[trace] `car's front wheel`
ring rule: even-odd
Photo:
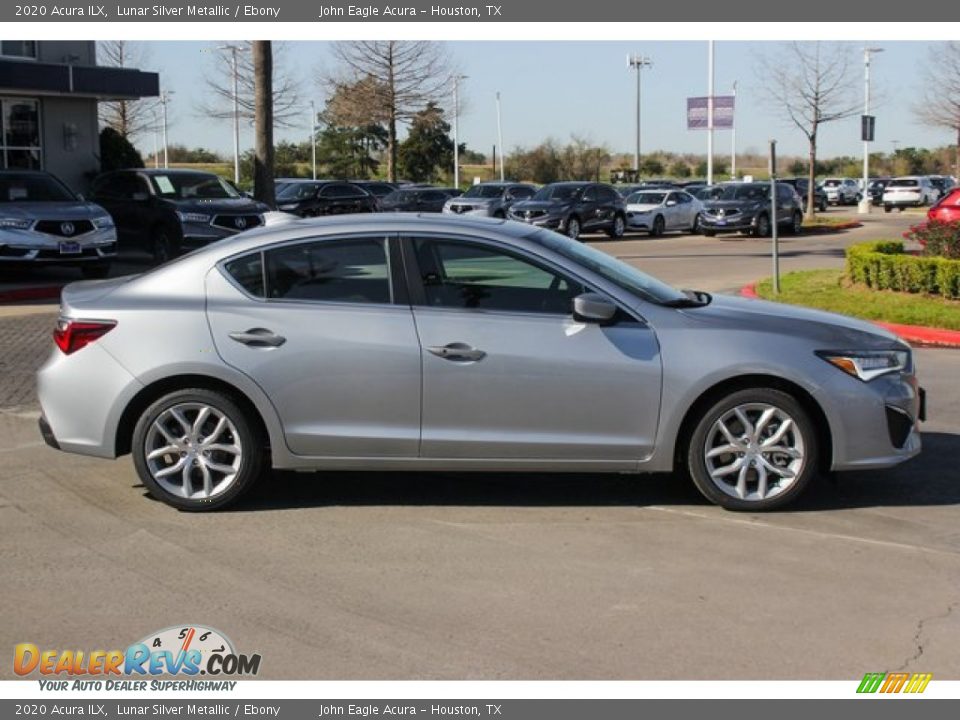
[[[761,214],[757,219],[755,227],[755,235],[759,237],[767,237],[771,231],[771,224],[769,218],[766,214]]]
[[[617,214],[614,218],[611,228],[607,232],[608,236],[614,239],[622,238],[625,232],[625,221],[622,215]]]
[[[816,472],[818,456],[818,440],[808,413],[793,396],[773,388],[754,388],[734,392],[716,402],[701,415],[690,439],[685,458],[687,470],[699,491],[710,501],[730,510],[768,510],[790,503],[800,494]]]
[[[579,219],[575,217],[571,217],[567,222],[566,229],[566,235],[570,238],[575,240],[579,238],[581,228]]]
[[[176,244],[170,230],[164,226],[156,226],[151,235],[151,254],[155,263],[160,264],[165,263],[177,255]]]
[[[222,508],[235,500],[254,483],[261,473],[264,459],[264,441],[259,429],[233,399],[222,393],[200,388],[173,391],[151,404],[141,415],[134,429],[132,452],[137,473],[152,496],[176,508],[191,511],[202,511]]]

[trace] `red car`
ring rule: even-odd
[[[927,214],[928,220],[944,222],[956,222],[960,221],[960,187],[953,189],[943,198],[930,208]]]

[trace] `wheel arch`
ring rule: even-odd
[[[675,437],[674,452],[674,468],[681,467],[685,461],[686,451],[698,421],[706,410],[725,396],[741,390],[761,388],[768,388],[782,391],[793,397],[810,416],[814,426],[820,450],[819,459],[819,469],[823,472],[828,472],[832,464],[833,452],[833,439],[827,415],[812,394],[800,385],[788,379],[778,376],[763,374],[749,374],[728,378],[717,382],[703,391],[686,410]]]

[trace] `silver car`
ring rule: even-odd
[[[494,219],[408,216],[393,214],[301,220],[228,238],[137,277],[73,284],[64,289],[54,348],[38,376],[42,434],[50,445],[65,451],[106,458],[132,453],[135,469],[152,495],[185,511],[219,508],[237,499],[268,467],[299,470],[533,471],[634,473],[684,471],[709,500],[731,509],[764,510],[792,501],[818,471],[889,467],[919,453],[923,404],[909,347],[881,328],[846,317],[770,303],[675,289],[610,256],[551,231]]]
[[[508,183],[488,182],[473,185],[461,196],[449,199],[443,206],[443,213],[462,215],[464,214],[487,217],[505,218],[510,207],[516,202],[530,199],[536,192],[536,187],[527,184],[517,183]]]
[[[117,251],[117,234],[113,221],[105,209],[76,195],[54,176],[44,172],[21,170],[0,170],[0,266],[11,264],[70,265],[79,267],[85,277],[98,278],[106,276]]]
[[[684,232],[697,233],[700,229],[703,206],[702,202],[683,190],[655,189],[637,191],[625,197],[627,225],[629,229],[647,231],[652,237],[661,236],[664,232],[678,230]]]

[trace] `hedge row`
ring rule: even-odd
[[[960,299],[960,260],[904,254],[904,243],[897,241],[877,241],[853,245],[846,250],[847,275],[854,282],[863,284],[874,289],[939,295],[948,299]]]

